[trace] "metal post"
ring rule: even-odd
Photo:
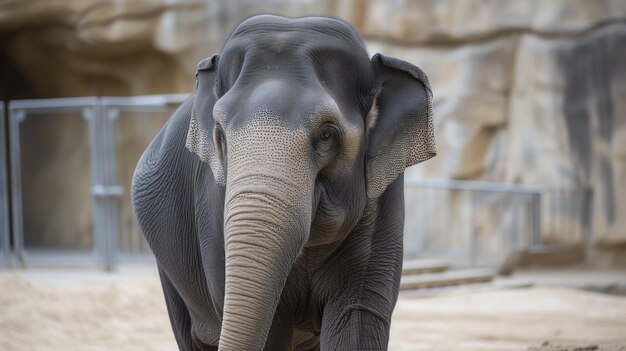
[[[88,126],[90,153],[91,169],[92,187],[91,191],[93,199],[93,227],[94,249],[100,265],[105,266],[106,262],[105,258],[106,254],[106,231],[104,228],[106,225],[106,218],[102,204],[98,199],[98,195],[102,190],[102,177],[104,166],[101,159],[101,146],[100,135],[102,127],[99,108],[96,101],[96,105],[83,108],[83,117],[88,121]]]
[[[531,249],[538,249],[543,247],[543,241],[541,219],[542,193],[537,193],[532,195],[532,201],[531,201],[533,213],[532,226],[532,238]]]
[[[474,204],[475,200],[475,192],[468,190],[470,200],[469,203],[470,229],[470,266],[476,266],[477,262],[477,257],[478,243],[477,232],[475,226],[476,225]]]
[[[94,244],[100,265],[106,270],[111,271],[115,268],[114,255],[114,248],[117,232],[116,208],[111,204],[111,197],[118,196],[122,193],[122,189],[111,181],[111,175],[115,170],[111,154],[114,145],[111,146],[110,119],[101,103],[101,99],[97,99],[94,105],[84,109],[83,114],[89,122],[89,133],[91,160],[92,182],[92,191],[94,211]]]
[[[23,234],[22,194],[21,177],[20,124],[26,119],[26,111],[17,109],[15,110],[9,109],[9,128],[10,150],[11,178],[12,222],[12,232],[14,252],[21,266],[25,266],[24,239]]]
[[[7,169],[8,169],[8,165],[6,157],[6,132],[5,125],[6,121],[5,114],[5,107],[4,102],[0,101],[0,139],[3,141],[0,141],[0,189],[0,253],[1,263],[7,266],[11,265],[10,248],[9,203],[8,178]]]
[[[105,183],[109,191],[105,200],[106,205],[108,222],[107,220],[107,256],[106,269],[111,271],[115,269],[117,261],[116,258],[118,237],[120,228],[119,223],[119,198],[123,193],[123,188],[118,184],[117,177],[117,170],[115,124],[119,115],[119,111],[114,108],[109,108],[103,103],[101,106],[102,114],[105,118],[104,122],[106,127],[103,130],[103,149],[106,168],[106,176]]]
[[[594,230],[593,221],[594,223],[593,202],[594,199],[593,194],[593,190],[590,188],[586,188],[582,190],[583,194],[584,203],[583,207],[585,224],[584,231],[585,253],[585,263],[590,266],[593,262],[593,248]]]

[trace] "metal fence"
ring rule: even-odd
[[[119,249],[118,238],[120,232],[129,232],[135,241],[142,239],[135,223],[134,230],[125,230],[120,222],[120,198],[128,195],[133,168],[124,176],[128,180],[125,187],[118,183],[118,157],[124,154],[124,150],[119,150],[116,136],[119,131],[120,118],[137,118],[141,113],[150,117],[156,113],[175,107],[184,101],[187,95],[164,95],[160,96],[121,97],[94,97],[11,101],[8,108],[11,176],[12,251],[15,258],[21,266],[96,265],[108,270],[113,269],[118,261],[126,259],[149,259],[151,255],[144,245],[126,255]],[[28,197],[32,200],[26,204],[23,195],[23,163],[31,158],[22,154],[24,147],[38,151],[37,156],[45,154],[47,145],[41,145],[41,150],[31,144],[38,141],[23,139],[21,126],[32,118],[38,124],[60,118],[69,119],[83,118],[85,128],[79,127],[76,131],[88,142],[90,169],[90,189],[79,189],[74,193],[91,195],[91,209],[82,211],[75,215],[91,217],[83,220],[90,232],[83,231],[78,233],[83,244],[68,248],[66,244],[59,247],[29,247],[27,239],[36,236],[25,229],[24,206],[38,206],[36,195]],[[44,185],[36,189],[45,197],[54,192],[56,187],[71,189],[74,173],[69,171],[66,178],[55,180],[65,184],[46,184],[46,179],[40,180]],[[59,202],[75,200],[69,197],[59,198]],[[76,180],[75,187],[80,187],[82,183]],[[54,211],[53,205],[44,209]],[[73,125],[81,125],[79,121],[74,121]],[[132,212],[125,216],[132,219]],[[48,129],[55,125],[47,124]],[[138,154],[132,164],[137,162]],[[130,207],[126,205],[126,214]]]
[[[564,189],[485,182],[442,180],[424,180],[406,179],[405,184],[406,214],[405,229],[405,255],[410,258],[428,256],[446,257],[458,265],[497,266],[511,254],[516,252],[547,253],[577,248],[588,252],[591,235],[591,190],[586,188]]]
[[[153,260],[133,215],[130,203],[130,185],[134,167],[144,149],[176,107],[185,100],[186,94],[130,97],[94,97],[11,101],[8,106],[10,190],[7,185],[5,142],[0,143],[0,161],[3,166],[0,175],[0,264],[18,264],[22,266],[93,265],[110,270],[121,262],[132,260]],[[457,181],[405,180],[406,196],[405,254],[407,258],[427,255],[453,258],[456,263],[474,265],[493,265],[508,252],[518,250],[540,251],[557,247],[588,244],[590,239],[591,192],[586,189],[568,190],[492,183]],[[61,169],[52,180],[46,169],[34,168],[32,159],[46,160],[55,156],[46,154],[51,149],[83,149],[84,155],[60,162],[55,159],[53,166]],[[33,227],[33,221],[25,217],[25,209],[37,209],[42,213],[54,212],[58,207],[64,210],[60,220],[38,217],[42,227]],[[72,238],[80,244],[57,244],[59,234],[67,234],[64,220],[77,223],[80,228]],[[40,229],[57,226],[48,242],[33,242]],[[63,147],[46,144],[38,145],[38,137],[44,135],[54,143],[61,143],[67,138],[79,140]],[[55,128],[56,121],[70,121],[77,127],[68,132],[65,128]],[[51,198],[59,203],[41,204],[38,196]],[[0,112],[0,135],[4,136],[4,114]],[[77,164],[87,169],[84,177],[74,170]],[[9,189],[11,204],[11,228],[9,224]],[[31,129],[43,134],[29,134]],[[76,202],[84,205],[67,207]]]

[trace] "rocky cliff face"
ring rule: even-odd
[[[94,95],[132,95],[156,93],[191,92],[195,64],[202,58],[218,51],[229,32],[238,22],[251,14],[265,12],[294,16],[321,14],[342,18],[353,24],[366,40],[371,53],[383,52],[415,63],[428,73],[435,95],[435,110],[439,157],[408,171],[409,176],[493,181],[546,186],[552,188],[589,188],[593,190],[593,231],[598,263],[626,263],[619,255],[626,246],[626,2],[617,0],[494,1],[482,0],[455,1],[349,0],[318,2],[303,0],[266,2],[262,5],[252,1],[191,1],[32,0],[6,1],[0,5],[0,42],[3,62],[1,94],[4,99]],[[34,162],[23,174],[62,174],[54,168],[71,158],[70,151],[58,149],[57,159]],[[34,186],[26,190],[35,201],[43,189]],[[24,137],[34,136],[38,127],[33,125],[30,130],[24,129]],[[564,220],[576,220],[577,213],[563,213]],[[569,233],[549,233],[556,242]],[[66,127],[57,124],[57,131],[63,134]],[[88,223],[75,223],[88,231]]]
[[[430,76],[435,96],[439,157],[409,171],[410,175],[442,178],[475,179],[535,185],[564,189],[589,188],[593,191],[593,238],[597,251],[596,260],[604,263],[620,261],[618,251],[612,251],[626,244],[626,164],[626,98],[626,18],[626,3],[616,1],[498,2],[481,1],[410,4],[416,8],[393,9],[393,5],[374,1],[361,21],[363,34],[369,38],[373,49],[402,57],[422,67]],[[544,236],[555,242],[564,241],[570,233],[550,231],[544,224]],[[567,212],[573,206],[561,206],[564,211],[554,214],[564,221],[576,221],[577,211]],[[568,230],[568,226],[559,226],[559,231]]]

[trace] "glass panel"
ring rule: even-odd
[[[115,126],[117,171],[118,183],[123,187],[124,191],[120,201],[120,228],[118,242],[118,246],[121,251],[127,253],[134,253],[151,252],[139,227],[133,211],[130,197],[132,177],[138,161],[150,142],[161,129],[167,120],[178,106],[164,107],[162,112],[124,112],[120,113]]]
[[[47,250],[93,250],[93,221],[91,185],[90,152],[88,134],[88,123],[82,116],[81,112],[74,113],[38,114],[28,114],[26,118],[20,125],[22,196],[24,243],[26,249]]]

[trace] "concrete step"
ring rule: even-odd
[[[400,285],[400,290],[419,289],[434,288],[468,284],[489,282],[493,280],[495,276],[495,271],[488,269],[457,269],[459,270],[454,270],[436,273],[431,273],[403,276]]]
[[[480,283],[476,283],[453,286],[449,286],[421,289],[409,289],[400,291],[400,296],[411,298],[418,298],[431,297],[445,295],[463,294],[475,292],[511,289],[529,288],[535,285],[530,280],[521,278],[497,278],[492,281]]]
[[[449,269],[450,264],[447,260],[441,259],[415,259],[413,260],[406,260],[403,264],[402,275],[411,275],[429,273],[443,272]]]

